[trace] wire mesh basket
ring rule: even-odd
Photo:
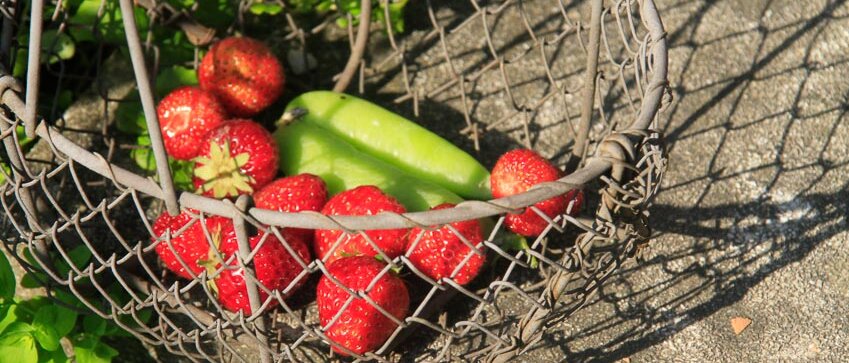
[[[377,229],[443,226],[456,221],[493,217],[496,226],[479,247],[487,257],[487,268],[468,286],[448,278],[434,281],[411,266],[408,253],[388,261],[380,276],[399,268],[412,293],[409,314],[403,319],[392,318],[398,328],[378,350],[361,354],[346,353],[358,360],[463,360],[503,362],[538,346],[548,329],[577,312],[622,263],[636,255],[649,238],[648,211],[666,166],[662,135],[653,129],[659,108],[667,101],[667,51],[662,24],[653,0],[581,1],[424,1],[407,3],[404,32],[391,22],[389,3],[374,1],[377,19],[370,0],[362,1],[359,21],[352,14],[332,9],[318,19],[297,14],[281,1],[283,12],[269,18],[280,24],[267,34],[257,35],[278,51],[288,69],[286,99],[311,89],[332,88],[357,93],[426,126],[492,165],[498,155],[514,147],[533,148],[572,172],[560,180],[539,185],[526,193],[489,201],[467,201],[447,210],[368,216],[326,216],[316,213],[284,213],[251,208],[248,198],[221,201],[177,190],[169,169],[154,110],[156,79],[169,50],[156,45],[152,23],[177,29],[193,43],[194,61],[183,65],[196,68],[200,51],[216,38],[243,31],[252,1],[240,1],[233,22],[212,30],[194,20],[191,11],[155,1],[97,1],[97,16],[81,25],[64,6],[37,0],[28,3],[9,1],[0,4],[2,12],[0,96],[4,107],[0,130],[8,169],[2,169],[3,247],[26,269],[42,276],[48,295],[70,291],[93,313],[112,320],[144,342],[195,361],[320,361],[338,355],[318,320],[314,298],[315,280],[328,273],[324,261],[295,258],[303,270],[294,283],[307,283],[297,298],[261,285],[253,269],[248,230],[276,236],[290,253],[294,253],[281,234],[283,227],[341,230],[351,235]],[[153,249],[169,241],[153,233],[152,222],[160,213],[190,210],[195,221],[218,216],[233,219],[240,249],[235,262],[243,268],[252,314],[226,312],[215,300],[206,272],[191,280],[178,279],[161,266]],[[583,189],[588,198],[584,216],[561,215],[548,219],[549,227],[524,250],[508,250],[496,241],[505,233],[504,216],[577,188]],[[126,102],[141,102],[157,172],[147,174],[129,161],[127,140],[116,133],[115,120]],[[59,55],[59,48],[43,45],[83,27],[95,36],[86,54],[94,60],[91,69],[78,69]],[[74,251],[81,248],[92,254],[86,262],[75,261]],[[350,300],[366,300],[368,291],[350,291]],[[11,70],[27,65],[19,81]],[[60,106],[67,96],[76,99],[69,107]],[[29,57],[15,57],[27,49]]]

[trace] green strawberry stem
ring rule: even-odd
[[[527,261],[531,269],[537,269],[539,265],[538,259],[527,252],[531,249],[525,237],[511,232],[507,232],[494,242],[504,250],[516,252],[519,251],[525,251],[525,255],[527,256]]]

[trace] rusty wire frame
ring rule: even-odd
[[[403,320],[393,318],[368,298],[367,291],[349,291],[351,301],[364,298],[399,325],[382,348],[355,359],[384,361],[404,352],[404,342],[413,331],[425,330],[432,336],[428,347],[417,353],[430,360],[464,359],[504,362],[537,346],[547,329],[587,304],[596,290],[626,259],[635,255],[649,238],[648,209],[666,166],[662,135],[652,129],[657,114],[667,95],[667,52],[664,29],[652,0],[590,0],[588,23],[574,18],[574,4],[554,0],[546,11],[559,17],[561,26],[540,36],[535,28],[547,24],[534,19],[529,9],[541,2],[506,0],[484,5],[471,0],[472,13],[448,23],[438,2],[426,1],[426,16],[432,28],[417,38],[395,35],[389,20],[379,29],[369,30],[368,11],[356,32],[349,21],[348,40],[352,55],[335,81],[339,91],[353,81],[362,94],[376,76],[388,74],[400,80],[402,93],[393,102],[410,105],[417,116],[426,100],[449,103],[463,115],[459,133],[470,137],[476,150],[486,146],[486,137],[511,124],[518,128],[521,142],[531,146],[533,124],[545,121],[540,111],[552,104],[564,110],[572,142],[565,165],[577,171],[555,182],[546,183],[520,195],[488,201],[468,201],[446,210],[370,216],[326,216],[316,213],[284,213],[248,207],[249,199],[215,200],[174,189],[159,131],[145,53],[159,54],[153,45],[140,39],[133,16],[123,16],[129,50],[159,172],[155,180],[117,165],[115,143],[102,125],[103,152],[93,151],[72,141],[58,120],[44,120],[37,115],[43,0],[31,2],[28,69],[25,87],[3,70],[0,79],[0,102],[6,109],[0,121],[0,134],[12,172],[0,189],[4,246],[27,270],[45,273],[47,292],[62,288],[74,294],[94,313],[115,322],[141,340],[195,360],[292,361],[329,354],[331,346],[315,316],[314,304],[288,301],[285,297],[299,281],[328,273],[323,260],[302,260],[282,236],[279,228],[340,229],[352,236],[373,229],[443,226],[456,221],[488,217],[498,218],[492,233],[482,242],[471,246],[466,262],[476,252],[508,261],[494,279],[463,287],[450,278],[434,281],[416,269],[405,254],[389,261],[381,276],[397,266],[409,271],[415,283],[426,287]],[[230,260],[244,270],[253,315],[227,313],[217,302],[206,283],[229,266],[186,282],[167,275],[155,260],[153,250],[183,231],[154,236],[151,224],[154,209],[173,213],[191,208],[197,224],[212,214],[233,219],[241,250]],[[251,263],[256,250],[273,235],[300,264],[303,272],[285,289],[271,291],[255,278]],[[530,242],[531,250],[504,251],[496,242],[503,227],[504,215],[529,207],[551,224],[544,234]],[[600,195],[590,218],[577,218],[564,214],[551,219],[532,205],[576,187]],[[141,1],[151,19],[176,23],[200,46],[212,40],[208,30],[157,1]],[[0,3],[3,22],[0,53],[6,66],[13,57],[15,27],[26,26],[18,0]],[[519,94],[511,67],[530,61],[542,68],[536,80],[547,84],[546,94],[528,99]],[[493,20],[511,12],[520,18],[525,32],[519,45],[506,46]],[[311,29],[300,28],[292,14],[285,13],[287,31],[284,41],[302,45],[328,28],[332,18]],[[22,149],[14,129],[18,126],[50,147],[52,160],[35,160]],[[473,51],[477,45],[459,43],[463,31],[480,32],[482,60],[467,68],[456,50]],[[369,33],[384,35],[389,48],[380,58],[365,53]],[[74,267],[67,250],[82,245],[93,252],[93,260],[83,268]],[[561,62],[548,51],[568,43],[582,55],[582,61]],[[451,298],[471,304],[461,317],[438,314]],[[476,111],[485,100],[501,99],[496,118],[481,118]],[[448,78],[431,81],[419,57],[447,69]],[[498,307],[505,298],[519,300],[527,309],[509,314]],[[551,243],[552,229],[560,235],[572,228],[574,243]],[[472,91],[482,80],[495,85],[490,95],[478,96]],[[72,265],[67,276],[59,276],[53,264],[56,258]],[[265,236],[253,251],[247,240],[252,229]],[[540,260],[540,270],[532,271],[525,260],[528,254]],[[537,272],[535,280],[518,280],[519,270]],[[122,14],[132,13],[134,4],[130,0],[120,0]],[[107,285],[121,289],[128,299],[116,300]],[[22,246],[31,250],[34,262],[20,256]],[[154,311],[153,320],[145,321],[139,316],[141,311]],[[73,194],[75,210],[69,210],[65,190]],[[576,126],[571,119],[574,111],[580,114]],[[570,111],[575,96],[580,109]],[[115,102],[106,91],[103,102]],[[270,297],[261,301],[260,289]]]

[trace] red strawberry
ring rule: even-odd
[[[196,157],[201,147],[201,142],[210,131],[223,123],[226,118],[225,110],[212,94],[197,87],[185,86],[176,89],[163,98],[157,107],[157,114],[164,143],[167,153],[174,158],[180,160],[189,160]]]
[[[328,325],[335,318],[351,295],[325,275],[318,282],[316,300],[321,324],[327,337],[349,350],[361,355],[380,347],[399,325],[363,298],[354,298],[332,325]],[[368,296],[379,306],[397,319],[402,320],[407,315],[409,306],[409,295],[404,282],[390,271],[385,272],[373,285],[372,281],[384,270],[385,265],[371,257],[363,256],[355,256],[337,260],[328,266],[328,272],[344,286],[356,292],[367,291]],[[344,351],[334,346],[334,350],[343,355],[347,355]]]
[[[548,161],[533,151],[525,149],[520,149],[507,152],[500,157],[493,169],[491,175],[491,186],[495,199],[525,192],[535,185],[545,182],[554,181],[560,178],[563,173]],[[573,190],[564,195],[557,196],[537,203],[534,206],[551,218],[567,212],[567,207],[570,215],[577,215],[584,197],[580,190]],[[528,207],[522,214],[508,214],[505,221],[508,228],[515,233],[526,236],[538,236],[548,226],[548,222]],[[573,206],[569,208],[570,202],[574,200]]]
[[[407,210],[394,198],[385,194],[375,186],[368,185],[358,187],[335,195],[326,203],[321,212],[326,215],[375,215],[383,211],[399,213],[403,213]],[[315,245],[317,256],[323,258],[330,253],[332,248],[341,237],[342,241],[340,245],[333,250],[331,255],[327,258],[327,263],[346,256],[361,255],[374,256],[379,255],[364,237],[360,234],[342,236],[343,232],[339,230],[315,230]],[[364,232],[388,257],[393,258],[402,254],[405,250],[407,229],[390,229],[386,230],[373,230]]]
[[[286,212],[315,211],[320,211],[326,202],[328,195],[326,185],[322,179],[312,174],[304,174],[277,179],[256,192],[253,196],[256,208],[275,210]],[[311,241],[314,234],[312,230],[304,229],[291,229],[289,230],[306,241]]]
[[[236,119],[227,121],[209,133],[197,158],[195,158],[194,185],[198,193],[216,198],[234,197],[243,194],[249,194],[269,183],[278,171],[278,151],[276,143],[269,132],[260,125],[252,121],[243,119]]]
[[[474,253],[463,240],[448,227],[444,227],[433,230],[425,230],[418,228],[413,228],[409,236],[409,248],[415,244],[415,248],[409,256],[416,268],[434,280],[453,276],[453,280],[459,284],[464,285],[475,278],[485,261],[485,256]],[[476,220],[457,221],[450,224],[471,246],[476,246],[483,240],[481,224]],[[453,207],[453,204],[445,203],[431,209],[447,209]],[[457,266],[461,266],[458,272],[453,274]]]
[[[201,87],[214,93],[231,114],[240,117],[249,117],[258,113],[271,104],[279,97],[283,90],[285,79],[283,67],[268,47],[260,41],[245,37],[229,37],[215,44],[203,58],[198,71],[199,82]]]
[[[207,258],[210,244],[207,240],[200,220],[196,221],[185,229],[182,228],[194,219],[188,212],[185,211],[176,216],[172,216],[165,212],[153,223],[153,229],[155,236],[159,236],[161,240],[155,247],[156,252],[167,268],[179,276],[188,279],[193,278],[177,258],[177,254],[195,275],[199,275],[204,269],[198,262]],[[227,220],[221,217],[210,216],[205,218],[205,222],[208,232],[212,233],[220,223]],[[169,229],[171,236],[170,242],[171,246],[166,241],[166,233]],[[196,210],[191,212],[197,214]],[[172,251],[172,246],[176,254]]]
[[[262,243],[261,247],[252,260],[257,279],[266,288],[270,290],[282,290],[289,286],[304,269],[274,235],[269,233],[263,238],[262,234],[254,236],[249,239],[252,250]],[[222,229],[219,236],[221,254],[228,265],[215,280],[214,284],[219,302],[227,309],[234,312],[242,311],[246,314],[252,314],[250,303],[244,277],[244,271],[239,267],[235,256],[238,252],[238,241],[231,223],[227,227]],[[308,263],[311,259],[309,248],[303,240],[283,230],[282,235],[290,247],[297,253],[304,263]],[[209,261],[206,265],[215,269],[221,268],[222,264],[217,255],[211,254]],[[302,276],[291,291],[295,291],[305,283],[307,276]],[[264,302],[269,296],[263,289],[259,287],[260,303]],[[277,306],[277,299],[270,301],[269,307]]]

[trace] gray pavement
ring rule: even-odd
[[[846,249],[849,198],[849,123],[844,119],[849,107],[849,5],[846,1],[746,0],[657,0],[670,45],[670,80],[675,101],[662,111],[659,124],[669,140],[669,170],[651,215],[655,236],[641,262],[630,261],[602,288],[598,298],[571,318],[554,327],[545,343],[522,356],[522,361],[675,362],[849,362],[849,253]],[[434,130],[447,118],[459,119],[457,99],[424,105],[421,120]],[[534,146],[551,156],[564,146],[555,139],[565,131],[564,123],[542,127]],[[513,145],[522,132],[517,127],[483,135],[487,145]],[[753,323],[739,335],[734,335],[729,321],[736,316],[751,319]],[[483,95],[498,93],[498,83],[481,81],[474,91]],[[456,56],[460,64],[473,64],[483,57],[479,51]],[[403,89],[398,83],[387,83],[382,90],[390,100]],[[483,149],[481,159],[491,165],[499,148]],[[446,69],[418,74],[420,81],[439,83],[433,79]],[[472,110],[475,120],[497,119],[483,108]],[[439,48],[434,46],[433,55],[426,54],[420,59],[439,63]],[[519,24],[507,14],[499,27]],[[530,85],[516,95],[533,95],[536,86]],[[159,351],[158,357],[167,362],[177,358]],[[497,102],[503,97],[486,97],[480,103]],[[469,140],[454,138],[459,143],[470,149]],[[411,39],[427,33],[421,30],[410,33]],[[566,79],[580,77],[576,74],[557,75]],[[479,34],[468,34],[469,39],[481,40]],[[572,60],[571,52],[557,59]],[[522,68],[529,74],[540,69]]]
[[[656,235],[643,262],[629,264],[601,292],[599,299],[560,326],[547,346],[525,356],[528,361],[557,360],[582,361],[679,362],[842,362],[849,360],[849,263],[846,214],[849,209],[849,122],[845,119],[849,106],[849,4],[843,1],[660,1],[658,5],[670,39],[670,79],[676,101],[662,113],[662,126],[669,140],[669,170],[651,217]],[[729,319],[740,316],[752,319],[752,324],[738,336],[733,333]]]

